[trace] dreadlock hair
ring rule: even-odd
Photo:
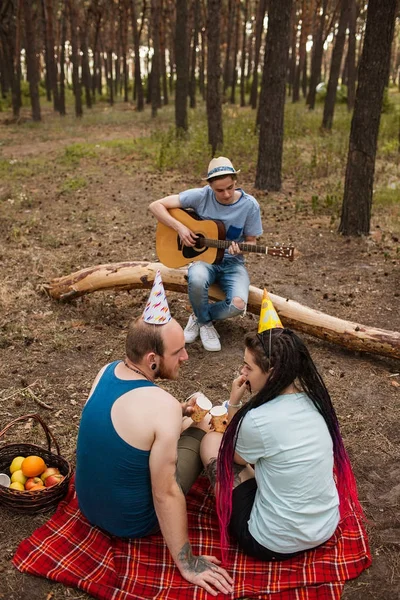
[[[217,464],[217,477],[216,500],[220,529],[222,554],[224,555],[228,544],[228,527],[232,510],[233,468],[235,448],[240,427],[244,417],[249,411],[266,403],[283,393],[285,389],[293,383],[297,381],[324,419],[332,439],[334,458],[334,475],[339,497],[341,518],[349,511],[354,511],[363,519],[364,513],[358,499],[356,483],[348,455],[344,446],[337,417],[328,391],[304,343],[295,333],[288,329],[274,328],[259,334],[248,334],[245,339],[245,346],[251,353],[257,366],[265,373],[270,372],[265,386],[248,401],[233,417],[226,430],[221,443]]]

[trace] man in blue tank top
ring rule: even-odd
[[[182,403],[154,383],[156,378],[175,380],[178,376],[181,364],[188,359],[182,327],[170,315],[160,274],[158,270],[149,300],[141,318],[131,323],[128,329],[125,360],[111,363],[102,368],[96,377],[81,416],[77,445],[76,484],[77,497],[81,511],[92,524],[115,536],[137,538],[161,531],[179,571],[186,580],[202,587],[210,593],[231,593],[233,580],[214,557],[193,556],[189,540],[185,496],[202,469],[199,453],[201,439],[209,428],[207,419],[195,424],[191,418],[193,401]]]
[[[150,210],[157,220],[176,231],[184,246],[195,246],[197,235],[184,224],[170,214],[169,210],[174,208],[193,209],[200,218],[223,222],[225,229],[226,240],[232,243],[225,251],[223,259],[219,264],[209,264],[201,260],[191,263],[188,272],[188,292],[193,311],[185,328],[184,333],[186,343],[192,343],[199,335],[204,348],[209,351],[220,351],[221,347],[218,333],[214,327],[213,322],[245,313],[248,297],[250,281],[239,244],[243,242],[247,244],[256,244],[256,238],[263,233],[259,205],[255,198],[236,186],[237,172],[227,157],[218,157],[211,160],[206,178],[208,185],[165,197],[150,204]],[[209,303],[208,290],[213,283],[218,283],[225,295],[225,299],[214,303]]]

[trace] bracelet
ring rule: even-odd
[[[232,408],[241,408],[243,406],[243,402],[241,401],[237,404],[231,404],[229,400],[228,400],[224,403],[227,408],[229,407]]]

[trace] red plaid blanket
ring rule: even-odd
[[[123,540],[106,534],[90,525],[79,510],[75,494],[74,483],[71,479],[68,495],[60,504],[55,514],[46,523],[20,544],[12,561],[20,571],[42,576],[80,589],[101,600],[204,600],[210,597],[203,589],[190,584],[183,579],[174,564],[160,534],[137,540]],[[225,566],[234,579],[234,592],[229,598],[244,598],[271,600],[340,600],[345,581],[356,577],[372,563],[365,531],[353,514],[342,520],[333,537],[323,546],[288,561],[266,563],[247,557],[234,545],[230,548],[228,562]],[[194,553],[220,556],[218,526],[212,493],[205,478],[200,478],[193,487],[187,498],[190,538]],[[220,593],[219,598],[228,598]]]

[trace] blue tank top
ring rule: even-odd
[[[122,380],[115,376],[114,371],[119,360],[107,366],[92,395],[83,409],[78,433],[76,473],[76,489],[79,506],[86,518],[93,524],[116,536],[137,538],[148,534],[155,527],[157,520],[152,497],[149,464],[150,451],[136,449],[121,438],[114,429],[111,418],[111,410],[114,403],[120,396],[132,390],[142,387],[153,387],[155,383],[144,381]]]

